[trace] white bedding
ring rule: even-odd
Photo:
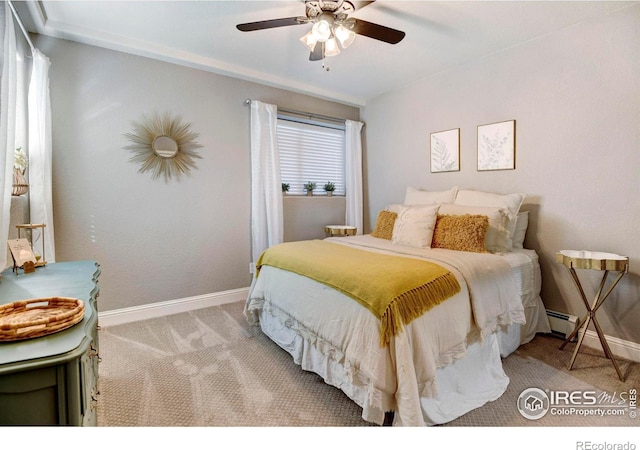
[[[519,326],[525,323],[528,308],[538,316],[539,280],[537,260],[525,251],[500,255],[459,252],[440,249],[420,249],[395,245],[386,240],[361,235],[328,239],[334,242],[382,253],[399,253],[408,257],[429,259],[446,267],[456,276],[461,286],[460,292],[413,321],[384,348],[380,347],[378,320],[357,302],[322,284],[287,271],[265,266],[252,284],[245,308],[245,314],[251,322],[258,323],[267,335],[292,355],[295,363],[322,376],[325,382],[341,389],[363,409],[362,418],[381,425],[385,411],[395,411],[394,424],[410,426],[443,423],[500,396],[506,388],[509,380],[501,369],[500,352],[507,353],[532,331],[521,332]],[[466,373],[470,370],[487,377],[469,380],[467,388],[447,387],[449,376],[442,380],[442,371]],[[453,393],[466,399],[454,407],[443,400],[450,398]],[[508,328],[512,331],[507,334],[497,332]],[[533,305],[522,304],[527,297]],[[481,392],[476,399],[473,394],[479,388]],[[445,385],[446,392],[440,391],[440,385]]]

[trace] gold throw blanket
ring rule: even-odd
[[[256,264],[257,275],[264,264],[296,273],[325,284],[356,300],[380,319],[381,345],[386,346],[392,337],[398,334],[402,327],[461,290],[457,280],[451,272],[437,264],[419,259],[375,253],[321,240],[311,240],[279,244],[268,248],[260,257]]]

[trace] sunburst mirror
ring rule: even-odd
[[[166,182],[173,177],[179,178],[181,174],[189,174],[192,168],[197,168],[194,160],[202,157],[194,150],[203,147],[194,140],[200,135],[190,130],[191,123],[183,122],[181,116],[173,116],[168,113],[160,114],[154,113],[151,117],[143,116],[141,120],[132,122],[133,132],[123,135],[134,143],[123,147],[135,153],[128,161],[142,164],[138,171],[142,173],[150,171],[153,179],[164,176]]]

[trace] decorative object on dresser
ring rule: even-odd
[[[0,307],[30,299],[71,298],[83,303],[84,311],[78,322],[62,330],[41,336],[22,340],[0,341],[0,425],[66,425],[97,426],[98,376],[98,365],[99,361],[97,300],[99,292],[97,281],[100,274],[100,267],[94,260],[52,263],[38,269],[32,276],[15,276],[7,269],[0,285]]]
[[[38,298],[18,301],[0,306],[0,341],[15,341],[36,338],[64,330],[76,324],[84,318],[84,302],[78,299],[65,297],[51,297],[49,298]]]
[[[45,256],[44,232],[45,224],[17,224],[17,238],[8,240],[8,244],[13,261],[13,270],[17,275],[19,267],[24,269],[24,273],[31,273],[37,267],[41,267],[47,264]],[[24,231],[26,237],[21,236]]]
[[[30,244],[28,240],[24,238],[19,238],[17,239],[11,239],[7,241],[8,245],[13,261],[13,271],[17,276],[19,267],[23,269],[24,273],[32,273],[35,269],[36,258],[33,252]]]
[[[430,166],[432,173],[458,171],[460,170],[460,128],[431,133]]]
[[[282,191],[283,195],[286,195],[290,189],[290,184],[288,183],[282,183]]]
[[[574,363],[590,323],[594,325],[605,354],[611,361],[621,381],[624,381],[624,377],[610,349],[596,316],[597,311],[608,297],[622,278],[629,270],[629,258],[612,253],[568,250],[562,250],[556,254],[556,260],[567,267],[587,311],[586,315],[580,324],[564,341],[560,347],[562,349],[580,332],[579,338],[568,367],[570,371],[573,367]],[[599,270],[604,272],[598,289],[592,304],[588,301],[575,269]],[[606,282],[610,271],[618,272],[617,276],[605,291]]]
[[[501,122],[477,126],[477,170],[481,171],[502,170],[515,169],[515,120]]]
[[[44,228],[47,226],[44,224],[18,224],[16,226],[18,233],[18,238],[21,239],[23,230],[26,238],[29,242],[35,258],[35,267],[40,267],[47,264],[45,252],[45,237]]]
[[[197,168],[194,159],[202,159],[195,149],[203,147],[194,140],[200,135],[190,130],[190,123],[182,122],[181,116],[171,116],[168,112],[161,115],[155,113],[150,117],[145,116],[139,121],[132,121],[133,132],[123,135],[134,143],[123,148],[135,152],[129,161],[141,164],[140,173],[151,171],[154,179],[162,175],[166,182],[174,176],[178,178],[183,174],[189,174],[192,168]]]

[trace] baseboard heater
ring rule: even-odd
[[[547,309],[546,312],[552,332],[557,335],[565,339],[578,327],[579,323],[578,317],[571,315]],[[577,335],[573,338],[576,339]]]

